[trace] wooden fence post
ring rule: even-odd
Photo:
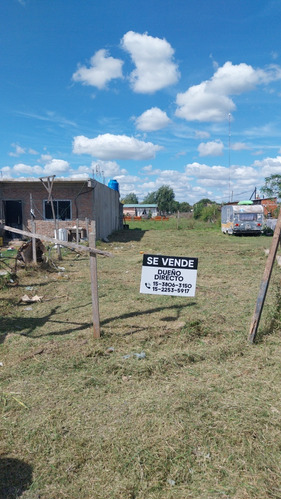
[[[76,222],[76,242],[78,245],[79,241],[79,220],[77,217]]]
[[[32,249],[33,263],[36,264],[37,264],[36,244],[36,238],[32,237]],[[36,234],[36,230],[34,218],[31,222],[31,227],[32,233]]]
[[[93,323],[93,334],[94,338],[100,338],[100,326],[99,309],[98,290],[97,267],[97,255],[90,251],[90,265],[91,281],[92,301]],[[92,221],[91,228],[89,235],[89,247],[95,248],[96,242],[96,234],[95,221]]]
[[[254,343],[258,328],[260,319],[262,312],[272,271],[273,266],[277,251],[280,239],[281,229],[281,210],[280,210],[275,229],[269,254],[267,260],[265,269],[260,288],[252,321],[250,328],[249,338],[248,339],[250,343]]]
[[[86,216],[85,220],[86,236],[87,239],[89,239],[89,220]]]

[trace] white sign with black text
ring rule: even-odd
[[[140,293],[161,295],[184,296],[195,296],[196,282],[197,276],[198,258],[184,257],[176,257],[160,255],[153,255],[145,254],[144,253],[140,289]]]

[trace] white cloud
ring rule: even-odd
[[[251,166],[237,166],[233,165],[229,168],[220,165],[210,166],[194,162],[194,163],[186,165],[185,172],[189,177],[193,185],[193,186],[203,188],[211,190],[209,197],[214,200],[220,201],[229,199],[230,194],[239,199],[240,194],[248,191],[249,197],[254,188],[260,184],[260,171]]]
[[[0,171],[1,180],[6,180],[11,179],[13,178],[12,173],[12,168],[9,166],[4,166]]]
[[[15,164],[12,169],[14,173],[19,174],[24,174],[28,175],[37,176],[58,175],[69,171],[69,163],[66,161],[58,159],[53,159],[44,165],[46,166],[34,165],[32,166],[27,164],[21,163]]]
[[[226,167],[222,166],[209,166],[205,164],[201,164],[197,162],[193,162],[195,163],[185,165],[185,173],[190,176],[200,179],[200,183],[204,179],[213,179],[217,181],[226,181],[229,176],[229,171]]]
[[[258,69],[256,70],[251,66],[244,63],[234,65],[228,61],[221,67],[217,69],[212,78],[190,88],[184,93],[178,93],[176,101],[177,105],[176,116],[186,119],[188,121],[194,120],[204,122],[202,121],[218,122],[226,120],[228,114],[236,109],[235,104],[230,96],[247,92],[255,88],[258,84],[267,83],[281,78],[281,70],[278,66],[272,65],[265,70]]]
[[[12,147],[16,150],[9,153],[9,156],[16,157],[21,156],[19,155],[25,154],[26,150],[19,145],[15,143],[12,144]]]
[[[221,156],[223,153],[223,147],[224,149],[223,143],[219,140],[217,141],[212,141],[205,143],[200,143],[198,147],[199,156]]]
[[[89,174],[85,172],[84,173],[80,173],[72,174],[68,177],[67,178],[67,179],[76,180],[85,180],[89,179]]]
[[[254,163],[254,167],[257,167],[261,169],[261,172],[262,176],[266,177],[275,174],[281,175],[281,156],[277,156],[274,158],[268,157],[262,160],[256,160]]]
[[[149,165],[145,166],[141,169],[146,173],[149,173],[153,171],[153,168],[151,164]]]
[[[37,160],[41,163],[50,162],[52,160],[52,156],[49,154],[42,154],[40,158],[40,160]]]
[[[231,149],[235,151],[247,150],[250,149],[248,145],[242,142],[236,142],[231,145]]]
[[[169,125],[171,121],[165,112],[156,107],[154,107],[141,114],[135,121],[136,128],[143,131],[154,131],[159,130]]]
[[[108,55],[108,51],[101,49],[94,54],[90,60],[90,67],[80,66],[76,72],[72,75],[72,79],[77,82],[81,82],[83,85],[87,85],[96,87],[100,89],[105,88],[108,82],[113,79],[119,78],[123,78],[122,69],[123,61],[119,59],[116,59]]]
[[[124,135],[120,135],[104,134],[92,139],[82,136],[78,136],[74,137],[73,148],[73,152],[76,154],[89,154],[103,160],[115,160],[119,159],[136,160],[144,160],[154,158],[157,151],[163,148],[150,142],[143,142],[133,137],[129,137]]]
[[[61,128],[65,128],[69,126],[77,128],[77,124],[74,122],[57,114],[56,112],[52,111],[46,111],[45,114],[41,114],[41,115],[36,113],[28,112],[17,111],[16,113],[18,116],[22,116],[31,119],[35,119],[40,121],[54,123],[61,127]]]
[[[206,131],[195,131],[195,134],[196,138],[201,139],[208,139],[210,137],[210,133]]]
[[[47,163],[44,167],[44,174],[46,175],[59,174],[67,172],[69,169],[69,164],[67,161],[58,159],[53,159]]]
[[[175,84],[179,80],[180,74],[177,66],[173,61],[174,50],[166,40],[150,36],[147,33],[141,34],[130,31],[123,36],[121,42],[123,49],[130,53],[132,59],[137,68],[130,74],[130,80],[133,90],[138,93],[153,93],[168,86]]]
[[[121,169],[118,163],[114,161],[103,161],[101,160],[97,162],[92,162],[91,167],[92,173],[93,171],[96,176],[99,172],[105,177],[110,178],[118,176],[127,174],[127,170],[125,169]]]
[[[43,168],[38,165],[32,166],[22,163],[18,163],[13,166],[13,172],[17,173],[18,174],[39,175],[42,175],[43,173]]]

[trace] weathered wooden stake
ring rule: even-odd
[[[89,236],[89,220],[86,216],[85,221],[86,233],[86,237],[88,240]]]
[[[274,233],[270,250],[267,260],[265,269],[261,284],[260,289],[257,300],[255,311],[252,320],[249,336],[249,342],[253,343],[255,340],[264,303],[266,296],[269,283],[272,271],[273,266],[277,251],[280,239],[281,229],[281,210],[280,210]]]
[[[91,281],[92,301],[93,323],[93,334],[94,338],[100,338],[100,325],[99,310],[98,289],[97,266],[97,258],[96,253],[90,252],[90,265]],[[96,234],[95,221],[92,221],[91,228],[89,235],[89,245],[91,248],[95,248],[96,242]]]
[[[79,241],[79,220],[77,217],[76,222],[76,242],[78,245]]]
[[[36,238],[32,237],[32,249],[33,263],[36,264],[37,264],[37,260],[36,245]],[[33,219],[31,222],[31,229],[33,234],[35,234],[36,233],[35,222]]]
[[[52,191],[55,175],[51,175],[53,176],[48,176],[44,178],[40,178],[41,181],[43,185],[47,191],[49,196],[48,197],[48,202],[50,202],[51,206],[53,219],[54,221],[55,235],[55,239],[58,239],[59,234],[58,233],[58,224],[55,213],[52,195]],[[57,245],[57,249],[58,259],[62,260],[61,252],[61,248],[60,245]]]
[[[33,205],[33,200],[31,192],[30,194],[30,207],[31,225],[32,233],[36,233],[34,216],[35,217]],[[36,240],[33,236],[32,238],[32,252],[33,262],[36,266],[37,262],[36,245]]]

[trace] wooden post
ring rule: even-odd
[[[56,219],[54,207],[52,195],[52,191],[55,175],[51,175],[53,176],[48,176],[44,178],[40,178],[41,181],[48,193],[48,200],[51,204],[52,214],[54,220],[55,234],[55,239],[58,239],[58,226],[57,219]],[[57,249],[58,257],[59,260],[62,260],[61,252],[61,248],[60,245],[57,245]]]
[[[97,267],[97,255],[90,251],[90,265],[91,281],[92,301],[93,323],[93,335],[95,339],[100,338],[100,326],[99,309],[98,290]],[[92,221],[91,227],[91,231],[89,234],[89,246],[95,249],[96,241],[96,236],[95,221]]]
[[[87,240],[89,237],[89,220],[86,216],[85,220],[86,236]]]
[[[35,222],[34,217],[35,219],[35,215],[33,205],[33,200],[31,192],[30,195],[30,211],[31,223],[31,227],[32,233],[36,233]],[[36,264],[37,264],[36,244],[36,240],[33,236],[32,238],[32,251],[33,263]]]
[[[79,219],[76,219],[76,242],[78,245],[79,241]]]
[[[266,296],[269,283],[272,271],[273,266],[277,251],[280,239],[281,227],[281,210],[280,210],[272,241],[270,251],[267,260],[266,265],[257,300],[255,311],[252,320],[249,336],[249,342],[253,343],[255,340],[264,303]]]
[[[36,244],[36,238],[32,237],[32,249],[33,263],[36,264],[37,264]],[[31,229],[33,234],[37,233],[36,232],[35,221],[36,220],[32,219],[31,224]]]

